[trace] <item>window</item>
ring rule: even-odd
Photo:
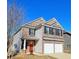
[[[54,28],[51,28],[50,26],[49,30],[49,34],[52,34],[53,36],[54,32]]]
[[[54,34],[60,36],[64,35],[63,34],[62,30],[60,29],[58,29],[50,27],[45,26],[44,28],[44,32],[45,34],[49,34],[54,35]]]
[[[63,31],[61,29],[61,37],[63,35]]]
[[[49,30],[49,34],[52,34],[52,28],[50,26]]]
[[[29,28],[29,35],[34,36],[35,34],[35,29],[31,28]]]
[[[55,34],[59,36],[63,36],[63,30],[59,29],[55,29]]]
[[[17,44],[14,44],[14,47],[17,48]]]
[[[45,34],[49,34],[49,27],[45,26],[44,28],[44,32]]]
[[[53,35],[54,33],[54,28],[45,26],[44,28],[44,32],[45,34],[49,34]]]
[[[60,36],[58,35],[60,35],[60,30],[59,29],[55,29],[56,31],[56,35]]]

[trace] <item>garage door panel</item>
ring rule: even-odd
[[[54,53],[54,44],[50,44],[46,43],[44,45],[44,53]]]
[[[62,53],[63,51],[63,44],[55,44],[55,53]]]

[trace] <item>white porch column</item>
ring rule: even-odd
[[[23,51],[24,50],[26,50],[26,40],[24,39]]]

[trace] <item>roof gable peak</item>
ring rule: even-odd
[[[40,24],[45,23],[45,21],[43,17],[40,17],[36,19],[35,20],[24,25],[25,26],[29,26],[30,25],[31,26],[35,26]]]
[[[53,26],[57,28],[60,28],[64,30],[64,29],[56,19],[57,18],[51,18],[50,20],[45,23],[49,25],[49,26]]]

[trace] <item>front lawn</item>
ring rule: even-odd
[[[21,54],[19,54],[13,57],[12,59],[55,59],[57,58],[46,55],[43,55],[39,56],[41,55],[37,55],[33,54],[35,55],[31,55],[23,53]]]
[[[36,54],[32,55],[23,53],[19,53],[19,54],[11,58],[12,59],[71,59],[71,54],[67,53],[59,53],[46,55],[42,54]]]

